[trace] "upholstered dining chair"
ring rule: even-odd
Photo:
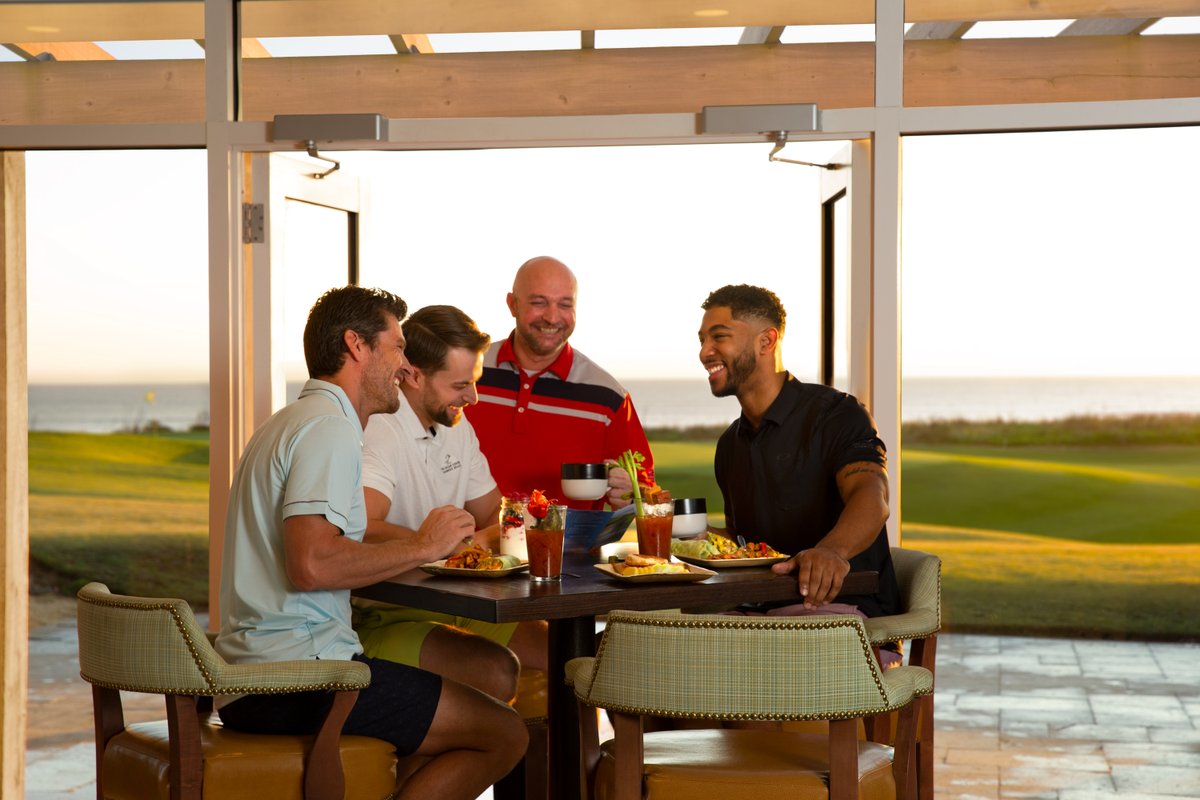
[[[341,800],[345,798],[391,798],[398,782],[424,762],[421,758],[397,759],[391,744],[373,738],[339,735],[360,689],[370,684],[369,668],[354,661],[297,661],[242,665],[228,664],[214,651],[186,601],[169,598],[143,598],[112,594],[104,584],[92,582],[79,590],[77,609],[81,677],[92,684],[96,735],[97,800],[174,800],[229,799]],[[225,729],[211,712],[211,699],[217,696],[316,690],[334,692],[334,700],[322,727],[315,736],[252,735]],[[164,694],[167,720],[124,725],[120,695],[121,691]]]
[[[920,666],[880,670],[861,620],[855,616],[763,617],[620,611],[611,613],[596,657],[569,661],[566,674],[580,705],[582,756],[588,794],[598,800],[761,800],[766,797],[832,800],[879,798],[906,800],[916,791],[911,769],[917,707],[911,701],[932,691],[932,675]],[[830,720],[826,734],[747,728],[712,728],[643,732],[644,715],[732,722]],[[898,735],[894,748],[858,738],[859,719],[899,709]],[[599,746],[593,706],[610,710],[615,738]]]
[[[871,618],[865,621],[865,628],[871,644],[876,647],[905,640],[910,641],[908,661],[910,665],[923,667],[935,675],[937,637],[941,624],[940,579],[941,560],[937,556],[911,549],[892,547],[891,554],[901,595],[902,611],[895,615]],[[932,693],[918,700],[921,710],[916,745],[916,772],[919,800],[932,800],[934,793],[934,702]],[[868,726],[868,736],[876,741],[890,741],[890,731],[884,726]]]

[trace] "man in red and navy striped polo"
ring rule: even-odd
[[[540,489],[574,507],[600,509],[605,501],[579,502],[561,499],[560,466],[564,463],[588,463],[614,459],[627,449],[644,453],[646,470],[654,469],[648,442],[629,394],[614,378],[567,342],[575,326],[577,280],[569,268],[554,258],[542,256],[529,260],[518,269],[507,302],[516,324],[509,338],[492,343],[485,357],[483,374],[477,385],[479,402],[466,411],[502,494],[518,494]],[[605,499],[614,509],[628,504],[629,478],[622,469],[609,470],[609,491]]]

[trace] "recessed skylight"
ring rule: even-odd
[[[105,41],[99,41],[95,43],[118,60],[203,59],[205,54],[203,49],[195,40],[174,40]]]
[[[819,25],[787,26],[782,35],[780,41],[785,44],[804,43],[845,42],[875,42],[875,26],[871,24],[843,24],[841,25]]]
[[[1052,19],[1047,20],[985,21],[976,22],[964,35],[963,39],[1029,38],[1045,38],[1057,36],[1061,31],[1074,21],[1070,19]]]
[[[505,32],[438,34],[428,34],[433,53],[496,52],[548,50],[578,50],[580,46],[580,31],[542,31],[540,32]]]
[[[1154,23],[1143,31],[1143,35],[1195,34],[1200,33],[1200,16],[1192,16],[1190,17],[1171,17],[1162,19]]]
[[[327,56],[387,54],[396,54],[395,48],[386,35],[364,35],[359,36],[285,37],[263,37],[258,40],[273,57]]]
[[[737,45],[744,28],[740,27],[706,27],[702,28],[673,28],[651,29],[609,30],[596,30],[595,47],[608,49],[631,48],[728,45]]]

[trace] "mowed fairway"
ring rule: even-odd
[[[943,620],[949,629],[1038,634],[1078,634],[1138,638],[1200,638],[1200,492],[1200,446],[1127,446],[1113,447],[1061,447],[945,446],[904,449],[903,546],[935,553],[943,559]],[[707,496],[710,515],[723,510],[711,471],[713,444],[668,442],[654,445],[659,482],[680,496]]]
[[[904,449],[903,545],[942,556],[944,621],[949,629],[1039,634],[1078,634],[1138,638],[1200,638],[1200,446],[933,446]],[[137,594],[182,596],[201,607],[207,603],[208,441],[203,435],[103,435],[36,433],[30,435],[30,521],[32,558],[67,593],[90,579],[106,581],[114,590]],[[722,521],[723,505],[712,475],[713,441],[653,441],[658,481],[677,497],[706,497],[712,521]]]
[[[90,580],[104,581],[114,591],[136,594],[180,596],[202,607],[207,606],[208,439],[202,435],[102,435],[34,432],[29,439],[30,483],[30,558],[44,573],[53,572],[60,591],[69,592]]]
[[[943,560],[943,603],[946,623],[951,629],[1073,634],[1083,632],[1129,638],[1200,638],[1200,479],[1200,448],[1191,446],[1053,447],[944,447],[936,449],[904,449],[904,545],[939,554]]]

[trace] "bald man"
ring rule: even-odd
[[[577,281],[571,270],[559,260],[541,255],[526,262],[518,269],[506,301],[516,327],[506,339],[493,343],[485,355],[483,373],[477,384],[479,402],[466,411],[501,492],[507,495],[540,489],[576,508],[599,509],[606,499],[614,509],[628,504],[629,478],[622,470],[609,470],[609,490],[606,498],[592,502],[565,500],[561,489],[560,464],[612,460],[626,450],[637,450],[646,456],[646,469],[654,468],[649,445],[628,392],[611,375],[568,344],[575,326]]]

